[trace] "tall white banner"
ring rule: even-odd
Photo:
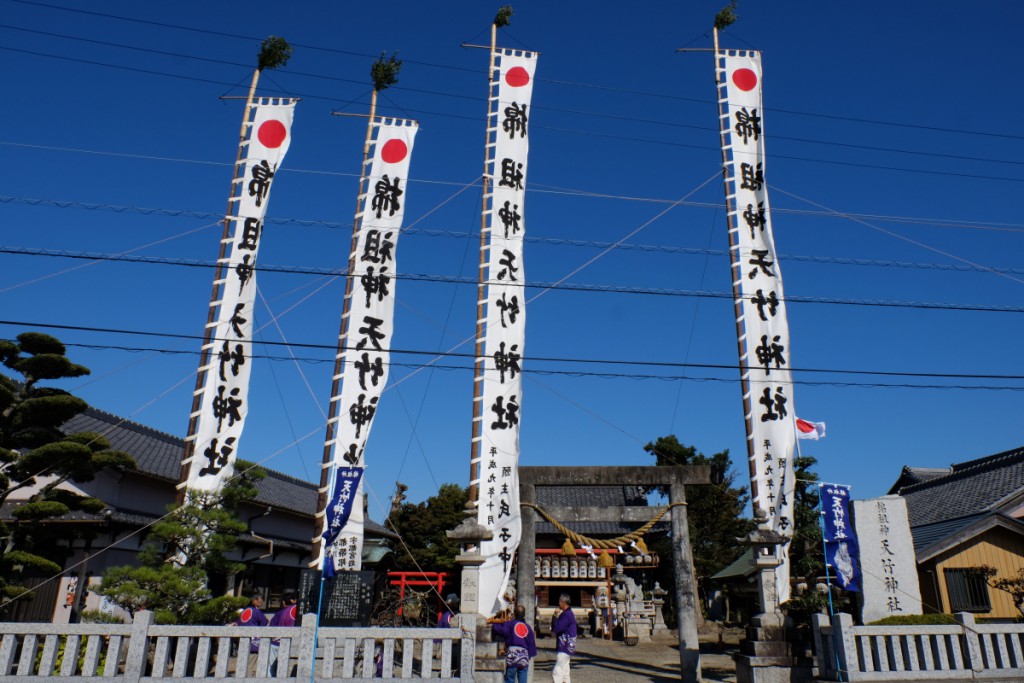
[[[501,50],[496,52],[497,106],[488,122],[488,140],[494,140],[494,155],[490,160],[491,203],[488,218],[489,237],[486,321],[480,461],[477,465],[478,521],[493,533],[493,539],[480,544],[485,560],[480,569],[479,604],[482,612],[493,614],[505,606],[504,594],[521,536],[518,477],[519,438],[522,398],[521,359],[525,351],[525,310],[523,254],[525,190],[529,137],[530,106],[537,54],[521,51]]]
[[[354,265],[352,290],[346,336],[339,341],[340,366],[342,370],[340,394],[330,400],[339,401],[333,439],[326,443],[333,453],[334,484],[328,504],[322,558],[325,576],[341,571],[358,571],[361,567],[364,518],[362,499],[362,478],[365,446],[388,376],[393,325],[397,245],[404,213],[410,160],[418,124],[414,121],[399,119],[382,119],[373,123],[376,131],[365,195],[360,198],[355,224],[357,232],[354,251],[349,262]]]
[[[256,104],[242,161],[244,172],[236,178],[230,201],[236,205],[235,214],[226,218],[232,222],[230,245],[221,261],[220,300],[210,303],[217,311],[209,345],[204,348],[210,362],[199,371],[206,372],[187,483],[187,489],[209,492],[219,491],[234,472],[234,464],[248,408],[248,387],[252,364],[252,336],[256,287],[255,267],[272,182],[290,145],[295,100],[260,99]]]
[[[739,359],[747,393],[744,398],[752,458],[750,464],[753,506],[767,514],[764,525],[790,539],[794,531],[793,511],[795,484],[792,461],[796,436],[790,358],[790,342],[782,280],[773,236],[767,189],[760,53],[744,51],[732,51],[717,54],[718,82],[726,116],[722,121],[728,160],[727,192],[732,200],[730,218],[732,273],[740,301],[743,357]],[[776,587],[780,603],[789,599],[788,542],[783,549],[786,560],[776,573]]]

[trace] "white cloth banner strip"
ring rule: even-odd
[[[342,374],[340,394],[330,400],[340,401],[333,439],[326,444],[332,451],[332,467],[337,468],[365,467],[364,452],[376,411],[388,378],[395,300],[396,249],[404,213],[410,159],[418,126],[417,122],[400,119],[383,119],[374,123],[376,131],[366,189],[356,221],[355,251],[348,261],[355,266],[346,337],[339,340]],[[319,559],[322,567],[325,552],[330,554],[336,571],[358,571],[361,567],[364,519],[361,480],[351,514],[341,533]]]
[[[497,106],[489,121],[489,140],[494,134],[495,146],[490,168],[491,205],[488,216],[489,249],[486,328],[484,350],[483,396],[478,493],[478,522],[493,532],[493,539],[481,543],[481,553],[485,559],[480,569],[479,604],[482,613],[490,616],[507,605],[504,595],[521,535],[518,477],[520,410],[522,403],[521,359],[525,351],[525,310],[523,254],[525,190],[529,137],[530,106],[537,54],[522,51],[502,50],[495,53],[498,84]]]
[[[727,191],[733,196],[730,230],[734,231],[732,254],[732,272],[741,298],[744,357],[740,359],[743,376],[747,379],[745,402],[751,412],[747,417],[754,455],[751,463],[753,506],[767,513],[765,524],[788,539],[794,534],[793,512],[795,484],[793,457],[796,436],[793,385],[790,370],[790,342],[782,278],[774,242],[767,190],[762,97],[762,71],[759,52],[719,53],[719,64],[724,60],[724,72],[719,73],[718,85],[724,89],[727,118],[721,122],[727,134],[726,148],[729,155]],[[788,544],[782,550],[788,558],[775,574],[780,603],[789,598]]]
[[[196,436],[187,485],[188,489],[207,492],[218,492],[234,472],[234,464],[248,409],[248,387],[252,364],[252,337],[256,288],[255,266],[272,182],[290,145],[295,100],[263,100],[254,106],[254,115],[243,161],[244,169],[239,189],[233,188],[233,197],[237,205],[235,215],[228,218],[232,223],[230,251],[222,265],[224,282],[219,302],[211,304],[218,308],[196,430]]]

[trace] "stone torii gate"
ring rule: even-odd
[[[701,681],[697,620],[696,583],[687,521],[685,485],[712,484],[711,466],[523,467],[518,468],[521,503],[537,505],[536,486],[608,487],[635,486],[670,486],[671,526],[681,673],[682,681]],[[521,505],[522,535],[518,551],[517,600],[526,607],[526,614],[534,614],[536,606],[534,572],[534,560],[536,549],[536,510],[529,505]],[[546,512],[570,528],[573,522],[622,522],[642,524],[649,521],[651,507],[633,506],[615,508],[583,507],[545,508]]]

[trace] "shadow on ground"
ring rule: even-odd
[[[678,645],[674,640],[665,640],[628,646],[621,642],[611,642],[592,639],[581,639],[578,644],[577,654],[572,658],[572,683],[660,683],[680,680],[680,667]],[[735,668],[731,655],[737,650],[735,644],[701,643],[701,662],[704,681],[735,682]],[[553,648],[546,647],[551,641],[541,640],[538,645],[540,651],[535,666],[533,681],[541,682],[549,679],[554,662]]]

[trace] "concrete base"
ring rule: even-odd
[[[734,657],[736,664],[736,683],[810,683],[813,679],[813,672],[810,666],[798,666],[793,657],[761,657],[742,655],[738,655]]]
[[[481,683],[501,683],[504,679],[504,658],[498,658],[498,644],[491,642],[482,642],[478,641],[476,647],[476,655],[474,681]],[[490,626],[485,624],[489,635]]]
[[[787,619],[780,613],[762,613],[751,618],[751,625],[746,628],[746,638],[740,642],[740,654],[735,655],[737,683],[805,683],[813,680],[813,669],[803,660],[793,656],[792,647],[787,638]]]
[[[637,638],[637,642],[650,642],[652,631],[649,619],[642,617],[626,617],[626,632],[628,636]]]

